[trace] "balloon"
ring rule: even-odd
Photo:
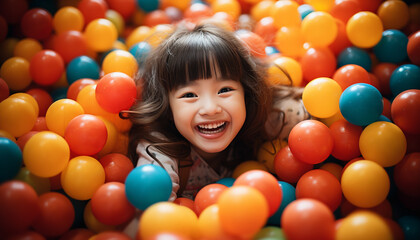
[[[67,64],[76,57],[82,56],[87,54],[87,44],[85,39],[82,33],[78,31],[72,30],[68,30],[70,31],[65,31],[60,33],[56,35],[54,41],[53,48],[63,59],[66,64]]]
[[[2,158],[0,162],[0,184],[15,177],[18,173],[22,165],[23,160],[22,159],[22,153],[18,145],[14,142],[8,138],[0,137],[0,151],[2,154]]]
[[[107,225],[119,225],[127,222],[133,218],[135,213],[135,209],[133,205],[130,204],[126,197],[125,192],[125,188],[123,183],[115,182],[109,182],[100,186],[95,192],[92,197],[90,202],[91,204],[92,212],[97,219],[101,222]]]
[[[283,181],[278,181],[282,191],[282,201],[280,206],[275,213],[271,216],[269,218],[266,222],[270,225],[276,226],[280,226],[281,218],[282,215],[285,208],[292,202],[297,199],[296,198],[295,191],[295,187],[288,183]],[[263,230],[264,229],[260,230],[263,231]]]
[[[410,89],[412,90],[407,90],[400,93],[395,97],[391,104],[391,113],[392,119],[397,126],[402,130],[407,133],[416,134],[420,134],[420,127],[419,125],[420,115],[418,110],[420,105],[420,90],[414,89]]]
[[[79,9],[75,7],[71,6],[66,6],[61,8],[54,14],[53,19],[53,27],[56,33],[60,33],[71,30],[80,31],[80,33],[83,29],[84,25],[84,19],[83,15]]]
[[[94,115],[88,114],[82,114],[77,116],[70,120],[66,128],[64,136],[65,139],[68,143],[71,151],[78,155],[93,155],[101,151],[105,144],[107,140],[107,129],[105,123],[98,117]]]
[[[75,212],[72,204],[68,198],[64,195],[60,193],[54,192],[48,192],[40,195],[38,200],[40,207],[41,212],[32,225],[35,230],[36,231],[47,237],[56,237],[60,236],[69,230],[73,223],[75,216]]]
[[[331,153],[333,148],[333,138],[329,128],[321,122],[316,120],[304,120],[294,126],[289,135],[288,141],[290,149],[294,156],[300,161],[310,164],[316,164],[326,160]]]
[[[118,39],[118,33],[116,28],[114,24],[110,21],[104,18],[99,18],[93,20],[89,22],[84,31],[84,33],[87,43],[89,49],[96,52],[103,52],[109,50],[113,47],[114,42]]]
[[[380,18],[375,13],[367,11],[362,11],[355,14],[348,20],[346,28],[347,34],[350,40],[356,47],[365,48],[369,48],[374,46],[381,40],[383,29],[383,25]]]
[[[274,164],[275,172],[279,180],[284,181],[288,183],[296,183],[303,174],[313,168],[313,164],[311,164],[298,160],[292,153],[289,146],[286,146],[279,151],[275,157]]]
[[[251,160],[240,163],[236,168],[235,168],[232,174],[232,178],[236,178],[243,173],[249,170],[258,169],[268,171],[268,170],[265,164],[261,162]]]
[[[186,236],[191,238],[195,233],[197,227],[198,219],[195,213],[190,209],[186,207],[178,205],[174,203],[170,202],[160,202],[152,205],[144,211],[140,219],[139,226],[138,237],[142,239],[148,239],[158,234],[163,233],[170,233],[182,235]]]
[[[32,96],[36,101],[38,105],[39,109],[39,116],[45,116],[48,109],[52,103],[53,102],[52,99],[51,95],[44,89],[40,88],[32,88],[28,90],[27,89],[26,93]]]
[[[56,51],[50,50],[43,50],[38,52],[31,58],[30,63],[30,73],[33,80],[36,83],[43,86],[49,86],[59,81],[64,72],[65,68],[65,63],[63,59]]]
[[[105,0],[82,0],[77,3],[77,7],[82,14],[85,22],[85,25],[87,25],[94,20],[100,18],[105,18],[106,11],[108,10],[108,6]]]
[[[265,198],[268,204],[269,210],[269,216],[271,216],[276,212],[280,205],[282,201],[282,192],[276,178],[272,174],[265,171],[259,170],[252,170],[244,173],[239,176],[235,181],[233,186],[249,186],[254,188],[261,192]]]
[[[391,230],[389,228],[385,220],[381,217],[373,212],[364,210],[365,211],[357,211],[344,218],[341,223],[338,227],[336,234],[336,240],[353,239],[369,239],[376,240],[389,239],[389,240],[393,239]]]
[[[51,34],[53,29],[52,22],[52,17],[50,13],[46,10],[41,8],[32,8],[24,13],[20,22],[20,26],[23,34],[27,37],[36,39],[37,40],[46,40]]]
[[[334,216],[331,210],[323,203],[314,199],[307,198],[305,199],[298,199],[290,203],[284,210],[281,219],[281,223],[282,229],[287,239],[334,239],[335,229]]]
[[[219,207],[219,219],[222,229],[229,234],[240,237],[247,237],[255,235],[265,224],[269,215],[269,208],[264,196],[261,192],[250,186],[232,186],[224,191],[219,197],[217,203]]]
[[[372,61],[368,52],[364,49],[359,48],[354,46],[349,46],[345,48],[339,53],[339,54],[337,58],[337,66],[340,67],[344,66],[348,64],[353,64],[358,65],[362,67],[367,71],[370,72],[372,68]]]
[[[360,136],[359,143],[360,151],[364,158],[365,159],[371,160],[379,164],[384,167],[389,167],[395,165],[402,160],[406,152],[407,142],[404,134],[402,130],[396,125],[390,122],[378,121],[367,126],[363,131]]]
[[[344,196],[349,202],[356,206],[364,208],[368,208],[376,206],[385,200],[389,192],[390,186],[390,181],[388,175],[382,166],[375,162],[368,160],[359,160],[350,164],[344,169],[341,180],[341,185]]]
[[[336,69],[337,62],[335,56],[329,48],[315,48],[311,47],[304,53],[300,59],[301,67],[302,65],[303,78],[307,83],[314,79],[321,77],[332,77]]]
[[[305,107],[310,114],[315,117],[324,118],[330,117],[339,111],[339,100],[342,92],[342,88],[337,82],[330,78],[324,77],[320,77],[322,78],[317,78],[309,82],[305,87],[303,91],[302,98],[303,103]]]
[[[8,98],[0,102],[0,129],[4,130],[11,134],[11,135],[15,137],[19,137],[23,135],[31,130],[35,124],[37,118],[38,110],[34,108],[33,102],[22,98],[9,96]]]
[[[197,229],[198,227],[198,234],[201,240],[202,239],[216,240],[219,239],[231,239],[232,237],[225,232],[222,228],[221,223],[219,219],[219,208],[218,204],[214,204],[209,206],[199,215]]]
[[[99,160],[103,167],[105,171],[105,182],[119,182],[124,183],[128,174],[132,171],[134,167],[133,164],[130,159],[126,156],[120,153],[109,153],[100,158]]]
[[[158,202],[167,201],[171,195],[172,191],[172,182],[170,177],[166,170],[159,166],[154,165],[150,164],[146,164],[135,168],[129,173],[125,181],[126,193],[128,199],[137,209],[144,210],[153,204]]]
[[[217,183],[213,183],[215,184],[209,184],[200,189],[194,199],[194,209],[198,216],[209,206],[217,203],[218,199],[220,196],[228,187],[224,185]]]
[[[269,16],[273,18],[275,26],[280,29],[282,27],[299,27],[301,23],[301,17],[298,10],[299,5],[297,2],[293,1],[277,1],[271,8],[270,13],[269,11]]]
[[[401,29],[403,28],[409,23],[410,19],[410,15],[408,6],[406,2],[402,1],[396,1],[398,2],[390,1],[385,1],[383,2],[382,2],[377,10],[377,14],[381,20],[385,29]]]
[[[408,37],[407,50],[408,57],[409,59],[413,64],[420,65],[420,58],[418,53],[420,52],[420,30],[412,34]]]
[[[393,170],[393,179],[398,189],[405,194],[409,196],[418,197],[420,196],[419,185],[420,187],[420,173],[419,175],[420,169],[419,165],[420,159],[420,152],[415,152],[406,155],[398,164],[396,164]]]
[[[340,110],[345,119],[351,123],[355,125],[361,126],[365,126],[370,124],[376,121],[382,113],[383,109],[382,95],[376,88],[369,84],[363,83],[357,83],[350,86],[344,90],[340,98],[339,103]]]
[[[71,120],[75,117],[84,114],[84,111],[81,105],[77,102],[73,100],[69,99],[61,99],[52,103],[48,109],[45,116],[48,129],[60,135],[60,136],[64,136],[66,128]]]
[[[408,39],[406,35],[402,32],[398,30],[394,29],[385,30],[382,34],[382,38],[373,48],[374,53],[377,58],[380,62],[386,62],[398,64],[406,60],[408,55],[407,54],[407,47]]]
[[[336,158],[343,161],[348,161],[361,155],[359,147],[359,140],[361,133],[362,135],[363,127],[352,124],[345,119],[341,119],[336,121],[329,127],[333,137],[334,141],[334,146],[331,154]]]
[[[52,177],[58,174],[63,171],[66,167],[70,157],[70,150],[68,145],[64,138],[57,134],[49,131],[42,131],[32,136],[27,142],[24,148],[23,153],[23,158],[25,166],[35,175],[41,177]]]
[[[11,57],[2,63],[0,70],[0,74],[2,78],[6,83],[8,87],[12,90],[22,90],[29,86],[32,80],[29,69],[30,69],[30,65],[29,61],[24,58],[20,57]]]
[[[303,35],[305,39],[311,46],[316,47],[326,47],[334,41],[337,35],[338,29],[335,21],[333,17],[329,13],[320,11],[316,11],[307,15],[303,20],[301,24],[301,30]]]
[[[28,184],[18,180],[10,180],[0,184],[0,213],[0,233],[15,233],[27,230],[38,216],[40,212],[40,207],[38,203],[38,196],[34,189]]]
[[[66,69],[66,74],[67,80],[70,85],[76,81],[80,79],[88,78],[94,80],[95,80],[99,79],[100,75],[100,68],[97,62],[93,59],[87,56],[80,56],[71,60]]]
[[[405,64],[396,68],[392,73],[389,82],[391,91],[394,96],[396,96],[402,92],[406,90],[415,89],[420,89],[420,67],[416,65],[412,64]]]
[[[362,83],[371,84],[372,86],[368,71],[366,70],[361,66],[354,64],[347,64],[337,69],[334,74],[332,78],[340,85],[343,91],[350,86],[357,83]]]
[[[137,61],[131,53],[125,50],[115,50],[111,52],[104,58],[102,65],[102,68],[104,72],[104,74],[106,74],[114,72],[119,72],[124,73],[131,77],[134,77],[137,73],[138,68]]]
[[[340,206],[342,198],[342,194],[341,187],[339,180],[333,175],[325,170],[319,169],[315,169],[307,172],[303,175],[301,177],[297,183],[296,188],[296,199],[306,198],[310,198],[318,200],[322,202],[328,206],[331,210],[333,212]]]
[[[30,61],[33,56],[39,51],[40,51],[44,48],[43,47],[39,41],[35,39],[31,38],[24,38],[17,43],[14,49],[14,56],[16,57],[20,57],[24,58],[29,61]]]

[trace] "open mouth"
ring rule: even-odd
[[[222,132],[226,127],[227,123],[228,122],[219,122],[219,123],[201,124],[197,126],[198,131],[203,134],[214,134]]]

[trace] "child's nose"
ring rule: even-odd
[[[202,115],[213,115],[221,112],[222,108],[221,107],[217,101],[211,98],[206,98],[202,100],[202,104],[199,113]]]

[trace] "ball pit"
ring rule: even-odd
[[[134,239],[139,240],[178,239],[420,239],[420,114],[420,33],[419,4],[414,1],[373,0],[80,0],[39,1],[18,0],[0,0],[0,235],[15,239]],[[201,21],[216,24],[236,33],[253,56],[269,65],[267,76],[270,83],[304,88],[302,101],[312,118],[301,122],[293,128],[287,141],[266,142],[259,148],[257,159],[244,161],[234,169],[232,176],[203,187],[192,199],[178,197],[170,203],[172,185],[167,172],[157,165],[133,166],[127,154],[128,136],[132,122],[119,118],[118,112],[129,108],[142,93],[142,89],[135,86],[134,80],[148,55],[178,23],[196,24]],[[134,224],[138,232],[125,233],[126,224]]]

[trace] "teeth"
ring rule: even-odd
[[[198,128],[207,129],[215,129],[220,127],[225,124],[225,122],[221,122],[219,123],[203,124],[197,125],[200,127]]]

